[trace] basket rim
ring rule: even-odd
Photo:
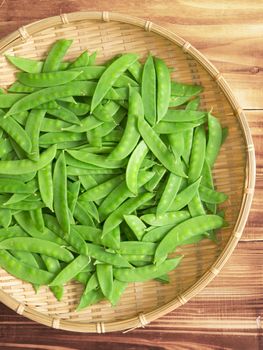
[[[198,61],[207,72],[218,84],[231,106],[240,124],[246,146],[247,155],[246,174],[241,207],[234,229],[228,241],[223,250],[210,269],[196,282],[182,294],[176,297],[171,301],[153,310],[122,321],[89,323],[79,323],[75,321],[64,320],[46,315],[20,303],[0,288],[0,299],[4,304],[18,313],[30,319],[53,328],[79,332],[96,333],[102,333],[116,331],[130,330],[141,327],[172,311],[178,307],[184,304],[207,286],[220,271],[232,253],[242,235],[249,213],[254,193],[256,173],[256,163],[254,146],[250,130],[244,113],[228,84],[222,75],[212,63],[187,41],[174,33],[148,20],[132,16],[113,12],[99,11],[88,11],[86,12],[74,12],[46,18],[31,23],[22,27],[0,40],[0,54],[10,47],[16,44],[26,42],[28,38],[32,35],[50,27],[56,25],[88,20],[101,20],[106,22],[113,21],[131,24],[160,35],[171,41]]]

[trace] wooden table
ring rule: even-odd
[[[171,30],[188,40],[210,59],[224,75],[233,89],[241,105],[245,110],[253,135],[257,156],[257,181],[254,201],[245,231],[233,255],[221,272],[205,290],[185,305],[146,327],[126,334],[116,333],[101,335],[88,335],[54,330],[33,322],[16,314],[0,303],[0,349],[56,349],[60,350],[73,349],[98,350],[117,349],[165,349],[169,350],[176,349],[229,349],[250,350],[263,349],[263,234],[262,230],[263,218],[263,152],[262,124],[263,120],[263,60],[263,1],[257,0],[164,0],[129,0],[85,0],[44,0],[40,1],[18,0],[0,0],[0,37],[5,36],[22,25],[47,17],[66,12],[92,10],[116,11],[146,18]]]

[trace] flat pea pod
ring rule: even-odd
[[[178,193],[173,202],[169,208],[169,211],[177,211],[185,207],[191,201],[198,191],[199,185],[200,187],[201,177],[194,182],[189,185],[184,189]]]
[[[200,119],[205,117],[206,113],[205,112],[190,110],[184,109],[186,110],[174,109],[169,109],[162,119],[163,121],[168,122],[194,122]]]
[[[131,88],[129,98],[129,105],[127,121],[124,131],[120,140],[118,144],[110,154],[108,157],[110,159],[121,160],[128,156],[134,149],[139,141],[140,135],[137,129],[137,121],[139,117],[143,117],[144,113],[142,100],[140,94]]]
[[[179,190],[182,179],[182,178],[172,173],[170,173],[163,192],[157,205],[156,213],[158,214],[162,214],[169,210],[169,209],[174,201]]]
[[[187,211],[173,211],[175,212],[170,212],[159,215],[150,214],[146,214],[140,217],[143,221],[152,226],[174,225],[178,224],[183,221],[187,220],[190,216],[189,212]]]
[[[72,112],[77,116],[84,116],[88,114],[90,110],[90,106],[88,103],[74,102],[67,102],[61,101],[59,104],[65,108],[71,111]]]
[[[9,199],[5,202],[3,203],[4,207],[5,205],[14,204],[24,200],[25,199],[31,195],[28,193],[15,193],[11,195]]]
[[[80,125],[71,125],[61,129],[64,131],[69,131],[77,133],[81,133],[89,131],[94,129],[95,128],[96,128],[102,124],[102,122],[92,116],[85,117],[87,118],[82,119]]]
[[[157,266],[158,265],[148,265],[143,267],[139,267],[132,269],[114,269],[114,277],[118,280],[129,283],[136,282],[144,282],[150,279],[153,279],[163,275],[173,270],[178,266],[182,259],[182,256],[178,256],[178,257],[164,261],[163,263]]]
[[[109,295],[109,300],[112,306],[115,306],[118,302],[124,292],[127,287],[127,283],[120,281],[119,281],[115,279],[113,283],[112,292],[110,296]]]
[[[61,153],[55,164],[53,178],[53,185],[54,193],[53,191],[54,205],[54,211],[61,227],[65,233],[69,233],[70,229],[69,215],[68,211],[67,188],[67,178],[66,165],[65,160],[64,153]]]
[[[102,244],[101,237],[102,230],[98,228],[92,226],[82,225],[73,225],[75,226],[70,228],[78,232],[84,240],[91,242],[95,244],[100,245]]]
[[[201,215],[205,215],[206,213],[206,211],[200,198],[199,193],[200,192],[197,192],[192,199],[188,204],[188,208],[190,213],[192,217],[200,216]]]
[[[191,152],[193,137],[194,129],[190,129],[183,132],[184,145],[183,149],[182,156],[183,159],[187,166],[189,163]]]
[[[145,232],[146,226],[136,215],[124,215],[124,220],[125,220],[127,224],[133,232],[138,240],[141,240]]]
[[[120,227],[118,226],[119,227],[115,227],[110,233],[105,236],[101,238],[101,244],[106,247],[110,248],[114,250],[118,250],[120,247],[121,238]]]
[[[31,146],[32,144],[31,150],[28,156],[31,160],[38,161],[39,159],[39,138],[42,121],[44,120],[44,115],[45,117],[46,111],[44,110],[31,110],[27,119],[25,127],[25,130],[29,137],[31,141]]]
[[[96,201],[96,200],[104,198],[115,189],[124,178],[125,177],[122,175],[118,175],[96,186],[92,187],[79,196],[79,200]]]
[[[79,180],[81,184],[86,191],[92,188],[97,186],[98,184],[98,183],[94,178],[92,175],[80,175],[79,178]]]
[[[25,251],[29,251],[33,253],[37,253],[42,254],[58,259],[62,261],[69,262],[73,260],[73,255],[66,249],[61,247],[57,244],[49,241],[43,241],[43,239],[27,237],[17,237],[13,238],[10,238],[0,242],[0,249],[7,249]]]
[[[99,120],[105,122],[109,122],[113,120],[113,116],[117,113],[120,108],[119,104],[118,104],[114,101],[108,101],[104,104],[100,103],[93,111],[92,114]]]
[[[129,73],[133,76],[138,83],[141,83],[142,79],[143,66],[139,61],[135,61],[132,65],[130,65],[128,69]]]
[[[155,243],[149,242],[128,241],[127,241],[124,241],[120,243],[120,247],[118,251],[121,255],[125,254],[126,255],[132,255],[136,254],[143,255],[154,255],[157,245]]]
[[[46,133],[40,136],[39,141],[40,146],[66,142],[70,142],[81,141],[85,140],[85,136],[84,135],[80,133],[76,133],[67,131],[63,132],[58,132]]]
[[[0,252],[0,266],[4,269],[9,273],[14,276],[25,281],[38,285],[45,285],[51,282],[55,275],[39,268],[33,267],[18,260],[6,251],[1,249]]]
[[[182,96],[171,95],[169,105],[169,107],[177,107],[183,105],[190,100],[192,96],[186,96],[180,97]]]
[[[41,132],[56,132],[63,131],[61,130],[71,126],[72,124],[69,123],[58,119],[44,118],[42,121],[40,129]]]
[[[94,224],[93,220],[91,216],[87,211],[86,208],[81,201],[77,201],[76,204],[75,209],[73,215],[77,220],[80,224],[84,225],[88,225],[94,226]]]
[[[103,230],[102,237],[106,235],[109,232],[120,224],[123,220],[124,215],[127,215],[132,213],[133,212],[142,205],[151,199],[154,195],[151,193],[143,193],[134,198],[130,198],[111,214],[108,217],[105,221],[103,226]]]
[[[2,241],[9,238],[18,237],[26,237],[28,236],[26,232],[19,226],[18,225],[14,225],[6,228],[0,228],[0,241]]]
[[[42,70],[42,72],[53,72],[58,71],[62,60],[67,51],[71,45],[72,44],[72,40],[68,40],[62,39],[55,42],[48,54],[46,60],[45,58],[44,64]]]
[[[155,57],[154,59],[154,63],[156,72],[157,84],[157,122],[158,122],[163,119],[163,118],[166,114],[168,110],[170,100],[171,90],[171,84],[170,73],[168,68],[163,60],[159,58]]]
[[[203,87],[198,85],[192,85],[180,83],[172,81],[171,86],[171,94],[177,96],[183,97],[187,96],[191,97],[196,95],[202,92],[203,91]]]
[[[37,176],[38,178],[38,182],[40,194],[43,201],[46,207],[48,207],[52,212],[53,210],[53,186],[52,171],[52,167],[51,162],[44,167],[38,170]]]
[[[76,309],[76,311],[79,311],[87,307],[97,303],[102,300],[104,299],[104,297],[103,293],[99,290],[93,290],[89,292],[82,294],[80,301]]]
[[[56,145],[54,145],[50,147],[45,151],[41,153],[39,161],[35,162],[27,159],[23,160],[4,161],[0,161],[0,174],[10,175],[14,174],[15,175],[31,173],[40,169],[44,167],[52,161],[55,156],[56,152]]]
[[[227,195],[221,192],[218,192],[210,188],[201,185],[199,189],[199,193],[200,197],[201,200],[207,203],[215,204],[219,204],[224,202],[228,197]]]
[[[101,204],[98,209],[101,220],[104,220],[110,213],[115,211],[125,200],[133,195],[128,189],[125,181],[123,181],[107,196]],[[151,172],[143,171],[139,173],[138,187],[142,186],[149,181],[153,174]]]
[[[12,219],[12,214],[10,209],[0,209],[0,225],[4,227],[4,228],[8,228],[10,226]]]
[[[67,188],[71,195],[69,196],[68,194],[68,207],[72,214],[74,213],[77,201],[79,197],[80,186],[80,182],[78,181],[74,182],[68,182]]]
[[[80,272],[76,275],[74,276],[74,280],[75,280],[80,283],[84,285],[85,286],[90,278],[91,276],[90,272],[82,271]]]
[[[43,66],[43,62],[27,58],[24,58],[15,56],[5,55],[5,56],[8,60],[8,61],[21,70],[30,73],[37,73],[41,72]]]
[[[193,142],[190,159],[188,175],[188,180],[190,183],[194,182],[200,177],[203,167],[205,159],[206,145],[206,138],[205,131],[203,126],[200,126],[196,128],[194,133]]]
[[[10,116],[8,118],[2,117],[0,115],[0,126],[25,152],[30,153],[32,148],[32,146],[31,141],[27,133],[23,128],[22,126],[17,123],[17,121]]]
[[[33,222],[35,226],[40,232],[44,232],[44,221],[42,213],[42,208],[40,208],[30,211],[30,215]]]
[[[27,86],[23,84],[18,81],[16,81],[8,88],[8,92],[20,93],[24,93],[26,94],[34,92],[38,90],[38,88],[35,88]]]
[[[167,136],[171,149],[175,156],[175,157],[182,156],[182,154],[184,151],[184,134],[182,133],[175,133],[173,134],[168,134]]]
[[[77,116],[73,112],[68,109],[63,107],[63,106],[58,107],[60,108],[50,108],[46,109],[47,114],[48,114],[57,118],[65,122],[70,123],[68,124],[73,124],[72,127],[75,126],[77,127],[78,126],[82,123],[81,122]],[[72,126],[70,125],[69,126],[65,126],[65,128]],[[63,128],[62,130],[64,130]],[[72,131],[74,131],[73,129]]]
[[[84,294],[88,293],[93,290],[98,288],[99,284],[99,281],[98,280],[96,271],[96,272],[93,273],[87,282],[86,286],[84,290]],[[96,266],[96,270],[97,270],[97,264]]]
[[[80,74],[82,72],[76,71],[58,71],[56,72],[49,72],[33,73],[29,73],[21,72],[17,74],[18,80],[23,84],[30,87],[42,88],[56,86],[65,84],[71,81],[76,79]]]
[[[149,125],[153,125],[156,123],[157,115],[157,107],[156,103],[157,96],[156,98],[157,90],[156,71],[155,69],[153,57],[149,55],[144,65],[142,75],[141,92],[145,115],[146,120],[151,124]],[[169,96],[170,98],[170,93]]]
[[[224,220],[220,216],[214,215],[204,215],[191,218],[183,222],[178,225],[165,235],[165,236],[159,244],[156,250],[155,254],[154,263],[158,264],[162,263],[168,254],[172,252],[186,240],[194,236],[202,234],[210,230],[217,229],[223,226]]]
[[[2,138],[0,141],[0,158],[2,158],[8,154],[8,153],[12,151],[12,146],[10,140],[7,138]]]
[[[62,285],[66,283],[72,279],[88,265],[90,261],[88,257],[86,256],[80,255],[77,257],[72,261],[63,269],[58,273],[54,279],[49,285],[49,286],[53,286]]]
[[[165,235],[167,233],[176,225],[165,225],[163,226],[155,227],[155,226],[147,230],[142,238],[142,241],[145,242],[150,242],[154,243],[160,241]]]
[[[123,267],[131,267],[131,266],[128,261],[124,259],[121,255],[117,254],[113,254],[109,252],[108,252],[102,247],[101,246],[90,243],[86,243],[87,249],[87,255],[103,263],[109,264],[114,266]]]
[[[14,179],[4,178],[0,178],[0,192],[5,193],[32,193],[34,192],[34,188],[33,183],[30,183],[26,184],[22,181],[21,181]]]
[[[92,167],[84,168],[79,168],[68,166],[67,168],[67,172],[68,176],[72,176],[91,175],[97,175],[120,174],[122,173],[121,169],[114,169],[96,168]]]
[[[118,58],[109,66],[107,68],[101,76],[98,82],[93,95],[91,105],[91,113],[95,109],[105,96],[106,94],[114,83],[129,67],[131,65],[138,59],[138,55],[134,54],[125,54]]]
[[[108,159],[108,157],[107,156],[97,155],[90,153],[85,152],[87,151],[81,150],[68,150],[67,153],[69,154],[74,158],[83,162],[85,162],[99,167],[112,169],[116,168],[120,168],[124,166],[126,162],[126,160],[114,160]]]
[[[87,51],[85,51],[79,55],[73,62],[69,64],[68,69],[78,68],[80,67],[84,67],[88,65],[90,60],[90,58]]]
[[[139,171],[143,161],[147,154],[149,150],[147,146],[144,141],[140,141],[140,142],[136,147],[132,153],[129,159],[126,170],[126,183],[127,187],[132,193],[137,194],[138,188],[138,179]]]
[[[167,169],[173,173],[179,176],[186,177],[186,176],[183,170],[182,165],[180,160],[175,158],[173,154],[171,153],[163,142],[155,132],[146,121],[140,118],[138,122],[138,128],[141,135],[144,141],[149,148],[155,156],[163,165]]]
[[[150,192],[154,191],[155,189],[158,185],[162,179],[166,172],[166,169],[162,166],[158,165],[154,165],[153,168],[154,174],[152,178],[145,184],[145,189]]]
[[[220,149],[222,142],[222,128],[220,123],[218,119],[213,116],[209,112],[208,117],[208,140],[206,149],[206,153],[205,157],[207,162],[211,168],[213,167],[216,159],[220,150]]]
[[[200,96],[197,96],[197,97],[189,101],[186,106],[185,109],[189,111],[195,111],[199,108],[200,102]]]
[[[27,95],[20,93],[14,93],[12,94],[1,94],[0,97],[0,108],[9,108],[15,103],[20,100]]]
[[[177,123],[179,122],[174,123],[172,122],[168,122],[162,121],[155,125],[154,130],[156,132],[160,134],[171,134],[184,132],[191,129],[196,128],[196,127],[205,123],[205,118],[201,118],[197,121],[193,122],[183,122]]]
[[[108,299],[110,299],[112,293],[113,287],[113,270],[112,265],[106,264],[97,264],[96,267],[96,272],[100,288],[104,296]]]

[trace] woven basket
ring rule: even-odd
[[[39,59],[45,56],[52,43],[61,38],[75,39],[67,58],[72,59],[85,49],[92,51],[98,50],[98,62],[100,63],[119,53],[128,52],[137,52],[144,59],[149,51],[165,60],[168,65],[176,68],[172,77],[180,82],[203,85],[204,91],[201,96],[201,109],[209,111],[212,107],[214,115],[220,118],[222,125],[229,127],[229,136],[223,147],[214,169],[214,176],[217,189],[228,194],[229,199],[223,206],[226,211],[226,218],[230,226],[221,230],[218,235],[219,241],[218,246],[206,239],[199,244],[185,247],[181,250],[185,256],[179,268],[171,274],[171,284],[162,285],[154,281],[146,283],[135,283],[126,290],[118,306],[112,307],[105,301],[79,312],[74,311],[83,287],[76,282],[66,285],[64,299],[59,303],[45,286],[36,295],[31,285],[17,279],[0,269],[0,300],[16,312],[40,323],[56,328],[81,332],[95,332],[99,333],[129,329],[144,326],[148,323],[184,304],[199,292],[216,276],[231,254],[240,238],[247,219],[253,195],[255,176],[255,157],[252,139],[244,114],[223,77],[216,68],[189,43],[171,32],[149,21],[115,13],[102,12],[81,12],[48,18],[23,27],[0,41],[0,86],[8,86],[15,81],[15,70],[4,57],[4,53]]]

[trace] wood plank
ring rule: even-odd
[[[188,1],[179,1],[167,0],[163,2],[156,0],[151,1],[151,6],[146,2],[112,0],[114,1],[79,1],[75,0],[69,1],[57,1],[51,5],[49,0],[41,1],[41,12],[37,4],[32,4],[26,0],[20,0],[13,6],[14,1],[4,1],[0,11],[0,32],[3,36],[30,22],[56,14],[81,10],[101,10],[116,11],[146,18],[166,27],[188,40],[210,59],[225,76],[240,102],[242,108],[258,109],[263,108],[262,70],[263,26],[262,22],[263,14],[263,3],[256,1],[245,2],[224,0],[217,3],[215,1],[205,0],[201,2],[196,0]]]

